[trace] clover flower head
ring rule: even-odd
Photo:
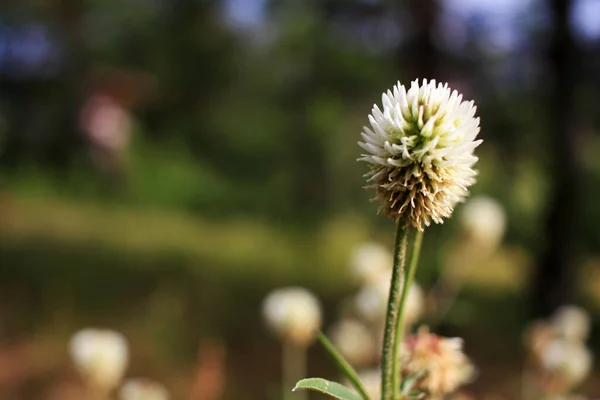
[[[124,374],[128,359],[128,343],[124,336],[118,332],[104,329],[98,329],[88,328],[80,331],[73,335],[69,345],[70,355],[75,365],[86,380],[88,384],[101,390],[109,391],[118,385]]]
[[[463,201],[468,194],[468,188],[475,183],[476,171],[472,168],[477,160],[473,153],[482,140],[475,140],[480,130],[479,119],[475,117],[476,108],[473,101],[463,101],[462,95],[450,89],[448,85],[424,80],[421,86],[415,79],[408,90],[400,82],[392,89],[382,95],[383,110],[375,104],[369,117],[370,127],[364,127],[359,145],[367,152],[358,159],[368,163],[370,167],[369,177],[370,187],[376,189],[381,213],[420,230],[432,223],[443,223],[443,219],[451,216],[456,204]]]
[[[406,376],[420,372],[426,371],[425,375],[417,381],[417,387],[428,394],[428,398],[440,398],[455,391],[462,385],[470,381],[474,374],[474,368],[464,353],[462,347],[462,338],[444,338],[431,333],[425,328],[421,328],[416,334],[406,339],[401,355],[402,361],[403,375]]]
[[[299,345],[307,345],[314,339],[315,331],[321,326],[321,308],[319,302],[315,296],[306,289],[299,287],[290,287],[277,289],[270,293],[265,299],[263,303],[263,315],[268,326],[281,340],[288,340]]]

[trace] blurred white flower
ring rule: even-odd
[[[408,376],[423,371],[428,371],[417,383],[417,387],[421,390],[428,393],[429,398],[440,398],[455,391],[464,384],[469,382],[474,376],[474,368],[464,353],[462,347],[463,341],[459,338],[444,338],[431,333],[425,328],[421,328],[416,335],[408,337],[403,344],[403,348],[401,353],[403,376]]]
[[[502,206],[499,202],[492,198],[484,196],[479,196],[471,199],[464,205],[460,215],[463,227],[469,236],[481,246],[485,246],[485,249],[495,249],[500,243],[505,232],[506,218],[504,210]]]
[[[359,378],[362,383],[370,399],[375,400],[379,399],[381,396],[381,373],[379,369],[368,369],[370,370],[359,371]]]
[[[590,329],[590,317],[586,311],[576,306],[568,305],[559,308],[554,314],[551,319],[552,325],[556,330],[557,334],[567,340],[578,341],[584,341],[588,338]]]
[[[391,273],[393,261],[393,254],[383,245],[369,242],[361,245],[353,252],[350,263],[352,275],[361,284],[376,284],[381,274]]]
[[[383,321],[386,315],[391,276],[391,270],[386,273],[380,274],[377,282],[367,285],[360,289],[355,298],[357,312],[360,316],[368,321],[375,323]],[[423,291],[419,285],[413,281],[408,293],[404,311],[404,323],[408,325],[412,325],[419,319],[423,312],[424,306],[424,296]]]
[[[557,332],[551,324],[544,320],[536,320],[529,325],[524,333],[524,344],[531,356],[533,361],[539,364],[539,360],[541,359],[543,353],[551,342],[558,338]]]
[[[169,394],[166,388],[162,384],[148,379],[137,378],[135,379],[128,379],[121,388],[119,394],[121,400],[169,400]]]
[[[592,363],[592,354],[585,346],[585,344],[579,341],[571,341],[558,339],[551,342],[544,350],[541,355],[541,363],[543,368],[552,374],[552,378],[555,382],[554,384],[560,386],[563,390],[567,391],[573,388],[582,382],[590,374]]]
[[[115,100],[109,96],[103,95],[93,95],[86,103],[82,111],[81,120],[81,124],[83,129],[89,136],[91,142],[95,145],[111,151],[122,151],[128,144],[130,139],[132,123],[130,113]]]
[[[370,364],[375,357],[376,345],[373,336],[367,327],[359,321],[352,319],[343,319],[333,326],[330,332],[330,337],[333,343],[340,352],[349,363],[355,366],[362,366]]]
[[[589,334],[590,326],[590,318],[586,311],[578,307],[569,305],[559,308],[548,321],[537,321],[528,329],[525,343],[529,350],[535,371],[544,390],[549,393],[560,394],[568,393],[587,378],[591,371],[593,355],[584,343]]]
[[[87,381],[89,385],[107,391],[109,391],[118,386],[124,374],[128,360],[128,345],[127,341],[123,335],[117,332],[109,330],[88,328],[77,332],[72,338],[69,345],[70,355],[75,365]]]
[[[263,303],[263,312],[266,323],[271,330],[283,340],[289,340],[300,345],[307,345],[313,340],[316,330],[321,326],[321,310],[319,302],[315,296],[306,289],[298,287],[291,287],[274,290],[266,297]]]
[[[477,160],[473,153],[482,140],[475,140],[480,130],[479,118],[475,118],[476,108],[473,102],[463,101],[462,95],[450,89],[448,85],[425,80],[421,84],[415,79],[408,90],[399,82],[392,90],[382,95],[383,111],[375,104],[369,117],[370,127],[364,127],[359,145],[367,152],[358,159],[370,165],[369,179],[381,204],[380,211],[385,215],[421,230],[433,222],[442,223],[444,218],[450,218],[456,204],[463,201],[468,194],[468,187],[475,183],[476,172],[472,168]]]

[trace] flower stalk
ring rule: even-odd
[[[394,354],[394,341],[396,337],[395,333],[401,295],[401,288],[403,280],[406,261],[406,257],[408,233],[408,229],[405,229],[402,222],[398,220],[397,225],[394,253],[394,258],[389,297],[388,301],[383,344],[381,366],[381,400],[391,400],[393,392],[392,380],[394,379],[392,372],[395,362],[393,358]]]
[[[370,400],[366,389],[360,380],[358,373],[354,369],[344,358],[329,340],[322,332],[318,331],[317,334],[317,338],[331,357],[333,358],[340,370],[352,384],[363,400]]]
[[[474,150],[482,141],[478,138],[480,121],[473,101],[463,101],[463,96],[445,84],[425,80],[414,80],[408,88],[400,83],[382,95],[382,108],[375,104],[361,135],[362,139],[358,144],[365,151],[358,160],[368,163],[369,170],[366,175],[369,188],[374,189],[380,204],[379,212],[395,221],[396,225],[393,265],[387,305],[381,364],[381,400],[402,400],[408,393],[401,393],[402,385],[407,392],[414,386],[428,398],[441,398],[455,390],[472,376],[472,368],[462,350],[462,341],[457,338],[441,338],[424,329],[407,342],[406,353],[400,354],[404,342],[405,322],[403,317],[419,259],[424,229],[434,223],[439,224],[452,216],[455,206],[465,200],[469,193],[469,187],[475,183],[477,172],[473,167],[477,161]],[[351,367],[323,337],[319,339],[358,391],[353,392],[345,386],[318,378],[301,380],[295,389],[314,390],[342,400],[357,400],[365,398],[366,391]],[[416,230],[408,267],[406,271],[408,238],[412,230]],[[360,268],[358,276],[365,276]],[[403,384],[401,374],[405,376]]]
[[[306,347],[301,345],[290,340],[283,340],[282,356],[283,374],[283,380],[284,384],[283,389],[283,400],[289,400],[293,399],[300,400],[307,399],[306,392],[301,392],[298,394],[293,395],[289,388],[294,386],[297,381],[306,374]]]
[[[393,347],[393,354],[392,383],[394,396],[392,397],[395,399],[399,398],[401,390],[400,383],[402,379],[401,375],[400,354],[401,345],[404,337],[405,328],[404,313],[405,306],[409,291],[414,279],[419,259],[424,231],[417,230],[412,247],[410,258],[406,275],[403,280],[404,284],[402,289],[397,319],[396,320],[395,337]]]

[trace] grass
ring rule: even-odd
[[[205,269],[213,265],[228,269],[222,272],[244,276],[253,275],[264,275],[284,281],[304,280],[307,273],[318,274],[318,281],[337,286],[344,281],[347,259],[352,248],[365,239],[368,232],[363,222],[356,218],[344,218],[332,220],[315,227],[315,231],[303,232],[275,228],[260,221],[249,219],[239,219],[227,221],[213,221],[182,212],[170,211],[140,210],[122,206],[75,203],[55,199],[17,198],[6,196],[0,200],[0,241],[6,246],[18,246],[29,241],[43,241],[58,247],[82,247],[96,248],[98,252],[114,252],[124,254],[139,255],[148,258],[172,255],[190,260],[201,260]]]

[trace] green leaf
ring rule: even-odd
[[[309,379],[304,379],[298,382],[292,391],[301,390],[311,390],[326,394],[334,398],[341,400],[362,400],[361,396],[351,389],[338,383],[319,378],[307,378]]]
[[[334,359],[340,370],[355,388],[358,392],[362,400],[369,400],[369,397],[365,388],[359,378],[358,374],[355,370],[344,358],[341,354],[329,340],[321,331],[317,331],[317,338],[329,354]]]

